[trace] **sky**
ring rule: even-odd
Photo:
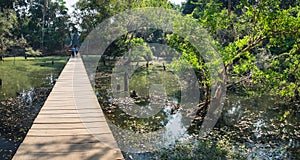
[[[75,4],[78,0],[65,0],[66,2],[66,8],[67,6],[69,8],[69,12],[70,14],[73,10],[71,6]],[[187,1],[185,0],[168,0],[171,2],[177,4],[181,4],[181,2]]]

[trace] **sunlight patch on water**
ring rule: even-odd
[[[32,96],[33,97],[34,88],[32,88],[28,90],[23,89],[23,90],[20,94],[21,100],[27,104],[30,105],[32,105],[33,100]]]
[[[255,129],[254,130],[254,134],[256,138],[261,138],[262,136],[262,126],[263,128],[266,124],[263,119],[258,119],[256,123],[253,124],[253,125]]]
[[[240,110],[241,106],[239,100],[236,105],[235,105],[230,109],[226,112],[229,114],[234,114],[238,111]]]
[[[176,140],[180,139],[181,138],[187,137],[189,135],[186,132],[187,128],[182,124],[182,118],[183,120],[182,114],[181,112],[177,112],[177,113],[173,115],[169,115],[168,118],[168,122],[165,127],[165,131],[164,135],[165,141],[165,146],[174,145],[175,145]]]

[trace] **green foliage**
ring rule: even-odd
[[[26,50],[25,54],[29,56],[40,56],[42,53],[38,50],[33,50],[33,48],[31,47],[24,49]]]
[[[30,46],[35,49],[39,49],[43,52],[51,52],[64,49],[64,42],[70,32],[68,26],[70,22],[69,21],[70,16],[66,14],[68,10],[65,5],[65,0],[57,0],[51,1],[45,0],[47,1],[24,1],[24,3],[17,3],[15,9],[19,23],[18,27],[15,30],[15,35],[19,37],[24,37]]]
[[[130,60],[131,61],[139,61],[144,59],[145,60],[148,62],[149,61],[153,58],[153,54],[150,48],[145,41],[141,38],[133,38],[135,39],[127,40],[126,43],[128,43],[131,49],[130,50],[126,55]]]
[[[7,49],[15,43],[14,36],[12,33],[12,30],[16,27],[17,23],[16,15],[14,11],[11,9],[2,9],[2,11],[0,11],[0,56],[4,56],[3,55]]]
[[[275,1],[271,0],[255,2],[244,1],[227,3],[227,1],[209,1],[201,0],[199,1],[188,1],[184,7],[187,16],[197,18],[200,25],[207,29],[209,33],[216,41],[213,41],[222,57],[226,67],[225,71],[228,79],[227,83],[231,90],[235,87],[242,88],[248,93],[260,95],[264,93],[279,95],[290,100],[297,99],[300,89],[299,78],[300,38],[300,15],[299,6],[294,0],[288,3],[284,1]],[[202,68],[196,66],[205,66],[200,58],[195,59],[199,54],[190,47],[183,48],[189,44],[184,41],[178,42],[178,39],[173,38],[169,38],[170,44],[178,44],[173,46],[178,47],[181,52],[188,61],[197,69],[202,70]]]
[[[8,0],[4,0],[0,2],[1,9],[0,12],[0,54],[2,57],[6,50],[10,50],[14,48],[19,48],[32,47],[35,49],[39,49],[43,52],[48,51],[52,52],[58,50],[62,50],[64,47],[64,42],[69,32],[68,26],[70,17],[67,13],[67,9],[65,6],[65,0],[58,0],[52,1],[48,0],[40,1],[34,1]]]
[[[70,22],[70,17],[67,13],[68,8],[66,8],[64,0],[57,0],[50,3],[49,4],[49,8],[47,9],[48,13],[46,13],[46,18],[45,30],[44,49],[49,52],[63,49],[65,44],[64,45],[65,40],[69,34],[70,33],[70,29],[68,25]]]

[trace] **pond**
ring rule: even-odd
[[[56,80],[68,59],[67,57],[49,57],[29,58],[26,60],[22,57],[8,57],[3,60],[5,61],[0,61],[0,79],[2,80],[2,84],[0,87],[0,116],[1,114],[0,123],[0,159],[11,159],[19,145],[23,140],[33,121],[44,103]]]
[[[259,159],[290,159],[299,158],[300,144],[300,118],[299,103],[294,106],[287,106],[275,97],[265,95],[260,97],[249,97],[231,93],[227,94],[226,99],[221,116],[214,128],[206,137],[197,137],[202,121],[196,120],[188,126],[184,117],[186,113],[182,111],[178,105],[180,102],[180,87],[178,83],[178,79],[172,72],[164,71],[161,65],[153,65],[147,68],[143,63],[136,64],[135,72],[128,76],[128,90],[125,89],[127,84],[115,84],[115,79],[120,79],[124,78],[124,74],[119,74],[119,77],[114,75],[116,71],[114,61],[110,63],[106,62],[106,64],[99,63],[98,70],[96,74],[95,90],[100,104],[109,122],[112,131],[126,159],[212,159],[216,158]],[[157,106],[152,100],[156,96],[160,105]],[[159,93],[155,93],[150,89],[159,91]]]

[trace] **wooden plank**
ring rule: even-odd
[[[33,153],[29,151],[23,154],[20,154],[20,156],[13,159],[18,160],[27,160],[31,159],[36,160],[34,159],[40,160],[38,159],[47,160],[74,160],[79,159],[86,160],[84,159],[91,160],[100,160],[98,159],[105,160],[114,160],[112,159],[120,160],[125,159],[121,156],[118,155],[122,154],[117,151],[113,151],[108,149],[102,149],[102,152],[99,152],[100,149],[96,149],[92,150],[89,150],[80,152],[56,153]]]
[[[54,124],[47,123],[45,124],[34,123],[34,125],[30,128],[32,129],[47,128],[49,129],[54,128],[66,128],[64,129],[73,128],[84,128],[82,127],[86,128],[83,123],[68,123],[60,124],[59,126]],[[100,123],[100,124],[97,122],[92,122],[88,124],[92,127],[97,127],[106,126],[106,124],[104,123]]]
[[[65,123],[63,122],[68,123],[81,123],[84,119],[84,122],[90,123],[91,122],[103,122],[103,120],[106,124],[106,119],[103,117],[90,118],[90,117],[83,118],[77,117],[67,117],[69,118],[63,117],[37,117],[36,120],[37,122],[42,123]]]
[[[54,138],[50,136],[39,137],[37,136],[30,136],[26,137],[26,139],[22,142],[25,144],[38,144],[36,145],[43,144],[75,144],[82,143],[80,144],[91,143],[98,143],[99,141],[98,139],[89,135],[72,135],[70,136],[55,136],[55,138]]]
[[[103,117],[104,115],[98,113],[92,112],[94,113],[82,113],[78,114],[80,113],[76,114],[72,113],[70,114],[41,114],[37,116],[40,118],[64,118],[62,117],[68,118],[72,118],[70,117],[77,118],[88,118],[88,117],[92,118]]]
[[[34,129],[30,130],[27,134],[29,136],[53,136],[51,135],[60,136],[64,136],[81,135],[90,135],[90,131],[85,128],[78,128],[74,129],[63,129],[65,130],[59,129],[54,130],[56,129],[47,130],[49,129],[38,130]],[[102,127],[102,129],[97,128],[94,132],[93,130],[93,134],[97,135],[106,134],[110,134],[112,133],[108,131],[108,128]]]

